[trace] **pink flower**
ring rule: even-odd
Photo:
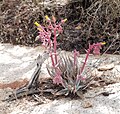
[[[63,30],[61,26],[61,22],[58,26],[57,24],[57,29],[59,33],[59,34],[63,32]]]
[[[88,48],[86,56],[83,64],[80,70],[80,72],[78,76],[77,75],[77,80],[75,81],[79,81],[81,78],[82,72],[83,72],[88,59],[90,52],[93,51],[93,54],[98,55],[100,54],[100,50],[102,45],[107,44],[104,42],[100,43],[96,43],[95,45],[95,43],[91,45],[89,45],[89,48]]]
[[[53,79],[53,83],[59,85],[59,84],[63,84],[63,83],[61,75],[61,71],[58,69],[56,69],[56,74],[54,78]]]
[[[93,53],[95,55],[100,55],[100,49],[103,47],[100,47],[106,43],[104,42],[100,42],[102,43],[97,43],[92,45]]]
[[[93,49],[93,54],[96,55],[100,55],[100,53],[101,45],[97,46],[96,45]]]
[[[62,84],[62,80],[61,76],[55,76],[53,79],[53,83],[58,85],[61,84]]]

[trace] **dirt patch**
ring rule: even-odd
[[[19,88],[27,84],[29,82],[27,81],[29,80],[25,79],[20,81],[15,81],[11,83],[7,83],[7,84],[0,83],[0,89],[4,89],[8,88],[15,89]]]

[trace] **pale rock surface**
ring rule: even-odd
[[[79,99],[72,99],[68,98],[56,99],[54,101],[46,100],[49,101],[44,104],[40,105],[36,105],[37,103],[33,101],[28,101],[27,98],[23,98],[23,99],[11,102],[4,102],[0,101],[0,114],[120,114],[120,55],[105,55],[101,57],[93,57],[93,55],[90,55],[88,63],[88,65],[92,70],[93,74],[98,76],[105,77],[107,76],[107,80],[111,80],[115,79],[113,80],[119,83],[111,84],[103,88],[95,88],[88,91],[84,96],[88,98],[83,100]],[[15,46],[8,44],[0,44],[0,83],[7,83],[26,78],[29,80],[36,66],[36,62],[35,61],[38,55],[43,53],[44,49],[43,47],[39,47],[33,48],[22,46]],[[110,70],[104,71],[98,71],[97,68],[104,63],[110,64],[113,62],[114,64],[114,68]],[[13,90],[9,88],[5,88],[7,89],[0,89],[0,100],[4,99],[4,98],[10,94]],[[42,67],[42,71],[41,76],[45,77],[46,76],[48,75],[45,68],[45,67],[46,62]],[[103,91],[107,91],[111,93],[113,93],[108,96],[104,96],[100,94]],[[84,61],[84,59],[85,55],[80,55],[81,59],[79,60]],[[89,98],[92,97],[94,98]]]

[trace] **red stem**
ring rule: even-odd
[[[57,65],[57,57],[56,50],[57,46],[56,33],[56,27],[54,30],[54,55],[55,53],[54,57],[55,55],[55,61]]]
[[[81,69],[80,74],[81,76],[81,72],[82,73],[84,69],[89,56],[91,50],[89,48],[85,59],[85,60]]]
[[[52,53],[50,53],[51,60],[52,62],[52,66],[55,67],[55,65]]]
[[[89,48],[86,55],[85,60],[83,64],[81,70],[80,68],[80,72],[77,78],[77,81],[79,81],[82,73],[84,69],[88,59],[90,52],[93,48],[93,46],[89,46]]]

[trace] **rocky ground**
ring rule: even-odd
[[[13,91],[18,88],[29,80],[36,66],[36,62],[35,61],[38,55],[42,53],[45,49],[42,47],[30,48],[32,47],[15,46],[8,44],[0,44],[0,114],[58,114],[98,114],[119,114],[120,112],[120,55],[108,55],[108,54],[101,56],[94,57],[92,54],[90,57],[88,63],[92,70],[90,73],[93,75],[96,75],[101,78],[101,79],[106,85],[102,87],[99,85],[102,83],[97,83],[97,81],[94,82],[97,86],[93,88],[91,86],[91,88],[88,92],[84,94],[85,99],[78,99],[64,98],[51,100],[43,98],[44,103],[43,104],[39,104],[39,102],[32,99],[28,97],[10,102],[2,102],[2,100],[6,98],[11,92],[15,92]],[[45,68],[45,63],[42,67],[42,69],[41,76],[45,76],[44,77],[48,76],[48,75]],[[84,60],[83,59],[85,55],[80,55],[80,60]],[[102,93],[105,92],[110,93],[105,96],[106,95]],[[71,53],[65,52],[69,54]]]

